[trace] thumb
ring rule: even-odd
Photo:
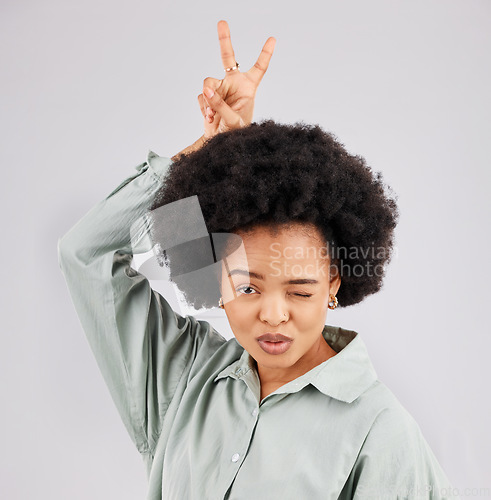
[[[239,114],[230,108],[221,97],[219,94],[209,87],[206,86],[202,89],[212,110],[219,113],[226,126],[231,129],[243,127],[244,123]]]

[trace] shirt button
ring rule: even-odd
[[[256,408],[252,411],[252,415],[255,417],[256,417],[258,413],[258,409]]]
[[[233,454],[231,458],[232,462],[237,462],[239,459],[239,455],[240,454],[237,453]]]

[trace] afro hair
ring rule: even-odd
[[[395,197],[390,186],[384,183],[380,172],[373,173],[362,156],[350,154],[334,135],[323,130],[320,126],[302,123],[283,124],[267,119],[241,128],[221,133],[207,140],[201,148],[189,154],[180,154],[170,166],[163,184],[156,194],[150,210],[196,195],[209,233],[231,233],[250,230],[259,225],[279,227],[296,221],[314,223],[330,250],[331,262],[340,274],[341,284],[337,294],[340,308],[353,305],[381,289],[386,266],[393,254],[394,232],[399,216]],[[216,307],[220,293],[216,282],[216,297],[209,293],[210,283],[180,286],[178,276],[184,265],[185,252],[180,251],[164,255],[171,270],[170,278],[180,287],[188,302],[199,308]]]

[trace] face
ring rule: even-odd
[[[340,285],[340,279],[337,273],[330,271],[328,251],[320,233],[314,225],[299,222],[287,227],[279,228],[275,235],[269,228],[260,226],[249,232],[236,233],[242,238],[244,251],[229,256],[222,261],[222,294],[225,310],[232,330],[238,342],[256,361],[259,374],[268,379],[287,382],[299,376],[335,354],[322,335],[331,294],[336,295]],[[292,340],[278,343],[257,340],[267,333],[284,335]]]

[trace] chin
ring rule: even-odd
[[[297,360],[293,358],[293,354],[288,352],[283,353],[278,355],[273,354],[269,354],[263,351],[259,348],[260,352],[256,355],[251,355],[264,366],[271,367],[282,367],[284,368],[292,366]]]

